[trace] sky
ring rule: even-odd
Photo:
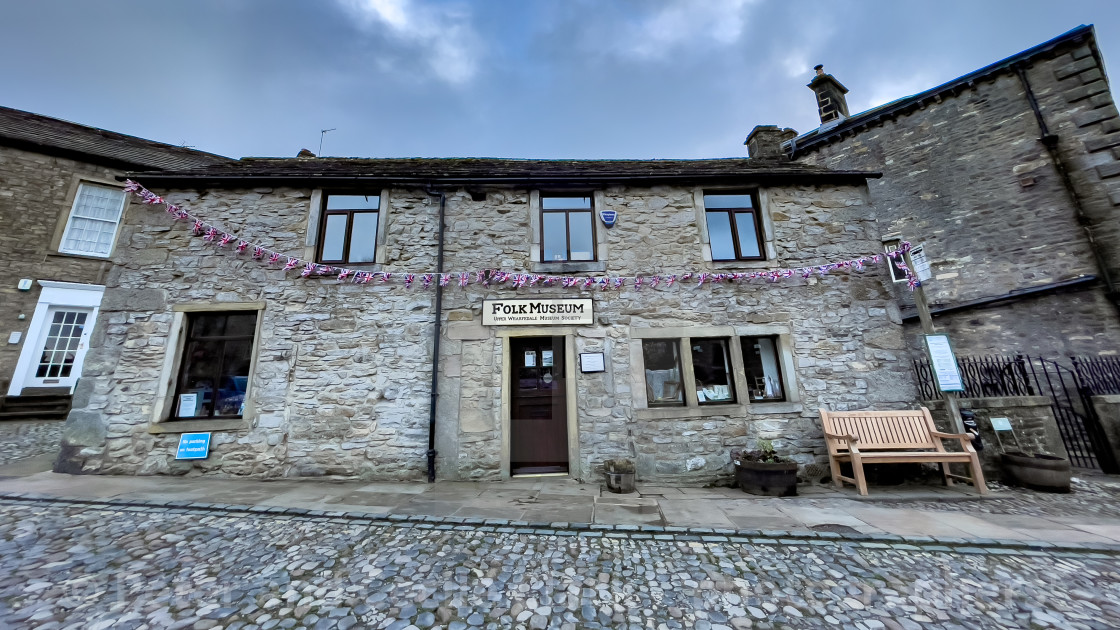
[[[304,147],[321,155],[355,157],[697,158],[746,156],[743,140],[755,125],[774,124],[806,132],[819,125],[813,94],[806,86],[819,62],[849,89],[848,108],[853,113],[935,86],[1085,24],[1094,24],[1107,67],[1120,62],[1120,0],[475,0],[117,0],[0,0],[0,104],[114,131],[231,156],[294,156]]]

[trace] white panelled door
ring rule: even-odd
[[[72,387],[81,373],[81,359],[88,347],[90,332],[92,328],[92,308],[57,307],[51,306],[46,313],[46,324],[43,328],[38,344],[37,362],[30,374],[25,387]]]
[[[103,286],[43,280],[39,280],[42,291],[30,322],[8,392],[8,396],[19,396],[26,387],[68,388],[72,391],[81,375],[83,362],[89,346],[91,334],[94,328],[104,290]]]

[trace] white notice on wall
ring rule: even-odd
[[[524,367],[536,367],[536,355],[535,351],[526,351],[524,355]]]
[[[181,418],[194,417],[196,416],[196,412],[198,399],[198,393],[187,393],[179,395],[179,404],[177,416]]]
[[[542,367],[553,367],[553,350],[541,350],[541,363]]]
[[[580,353],[580,368],[583,373],[588,373],[601,372],[605,371],[605,364],[604,353],[597,352],[591,353]]]
[[[940,392],[957,392],[964,391],[963,381],[950,344],[948,336],[944,334],[933,334],[925,336],[931,364]]]
[[[913,271],[920,281],[924,282],[930,279],[932,275],[929,260],[924,251],[924,245],[917,245],[911,249],[910,254],[911,261],[913,265]]]

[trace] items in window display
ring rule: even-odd
[[[247,390],[257,313],[252,311],[225,313],[189,313],[188,332],[178,379],[179,405],[176,418],[241,417]],[[193,410],[188,407],[189,396],[194,396]]]
[[[782,385],[781,369],[777,349],[778,338],[774,336],[741,337],[740,339],[750,398],[754,402],[775,402],[786,400]]]
[[[694,276],[693,271],[676,274],[656,274],[644,276],[586,277],[510,272],[493,269],[439,273],[441,286],[458,275],[460,286],[465,287],[472,283],[485,286],[506,285],[513,288],[557,285],[563,288],[576,288],[589,289],[596,285],[603,290],[637,286],[639,277],[647,281],[648,287],[655,288],[662,284],[667,289]],[[706,284],[735,283],[756,280],[775,282],[797,278],[807,279],[816,275],[823,277],[834,271],[861,271],[869,264],[878,264],[889,259],[906,276],[908,289],[913,290],[920,284],[913,272],[902,261],[903,252],[910,251],[910,243],[903,241],[897,249],[883,254],[878,253],[847,260],[796,268],[775,269],[766,271],[721,273],[698,272],[696,288]],[[362,272],[323,264],[309,263],[293,256],[288,256],[283,270],[291,270],[302,265],[312,265],[312,272],[307,275],[349,278],[355,284],[367,284],[375,280],[386,284],[395,278],[406,278],[408,274],[423,274],[431,271],[397,272]],[[125,187],[125,191],[138,195],[147,205],[166,205],[168,214],[176,219],[192,219],[200,229],[212,227],[219,229],[130,180]],[[279,264],[285,255],[255,243],[242,241],[246,243],[244,248],[239,245],[237,252],[243,252],[249,245],[254,247],[253,258],[262,260],[268,255],[268,265]],[[225,232],[235,239],[240,238],[232,232]],[[594,251],[589,247],[586,253]]]
[[[699,404],[735,402],[734,391],[730,376],[730,365],[727,339],[693,339],[691,347],[697,397]]]

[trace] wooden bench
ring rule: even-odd
[[[861,495],[868,494],[863,468],[864,463],[940,463],[946,485],[953,485],[954,478],[972,482],[980,494],[986,494],[987,490],[977,454],[972,446],[970,434],[953,434],[938,432],[928,409],[922,406],[919,410],[885,411],[836,412],[820,409],[824,434],[828,448],[832,477],[837,488],[843,487],[843,480],[856,485]],[[966,463],[971,466],[972,478],[950,474],[949,463]],[[962,452],[948,452],[941,441],[959,439]],[[854,478],[845,477],[840,474],[840,462],[851,462]]]

